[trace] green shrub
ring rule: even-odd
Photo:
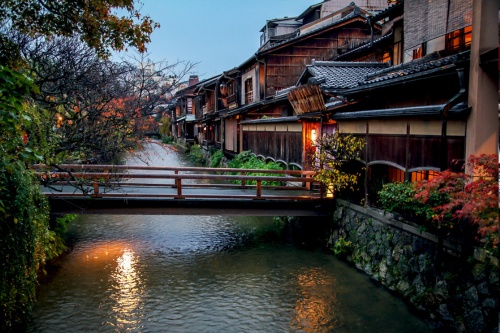
[[[345,168],[349,164],[360,159],[360,154],[365,145],[364,139],[348,133],[336,132],[332,134],[326,134],[316,140],[316,148],[308,154],[311,159],[313,169],[317,173],[313,176],[316,181],[323,183],[330,192],[336,193],[346,189],[353,191],[358,191],[359,180],[361,176],[361,170],[354,168]]]
[[[220,150],[216,150],[210,157],[210,167],[215,168],[221,167],[221,162],[223,161],[224,155],[222,151]]]
[[[232,160],[228,162],[228,168],[253,169],[276,170],[284,170],[282,166],[278,163],[271,161],[266,163],[266,162],[258,158],[249,151],[245,151],[235,156]],[[261,183],[264,185],[278,186],[282,183],[275,181],[265,181]],[[246,175],[257,176],[265,176],[270,174],[260,173],[249,173]],[[257,183],[254,181],[248,181],[247,184],[250,185],[254,185]],[[285,175],[279,174],[273,174],[273,176],[283,176]],[[240,183],[240,181],[232,181],[235,183]],[[237,174],[236,172],[231,174]]]
[[[425,228],[425,223],[428,219],[428,217],[431,213],[429,206],[423,203],[415,198],[417,191],[414,183],[408,182],[395,182],[383,184],[382,188],[378,193],[379,202],[384,210],[391,212],[399,213],[410,219],[419,219]]]
[[[203,150],[200,145],[196,144],[190,146],[188,152],[187,150],[187,155],[190,161],[194,164],[201,165],[205,165],[206,161],[205,156]]]
[[[162,140],[163,143],[165,144],[169,144],[173,142],[174,140],[175,139],[171,136],[166,136],[168,137],[164,137]]]

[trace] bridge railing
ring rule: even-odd
[[[315,171],[293,170],[274,170],[223,168],[184,167],[135,166],[123,165],[93,165],[65,164],[52,168],[42,165],[34,166],[43,185],[53,190],[44,192],[49,196],[90,196],[95,198],[107,196],[112,197],[170,197],[178,199],[191,198],[249,198],[260,199],[264,198],[275,199],[304,199],[323,198],[323,191],[316,193],[311,192],[311,184],[318,182],[313,178]],[[249,191],[235,193],[225,192],[199,192],[184,193],[186,188],[209,187],[219,189],[224,189],[256,190],[252,195]],[[172,188],[176,191],[156,191],[155,193],[137,192],[138,188],[150,188],[152,187]],[[126,187],[135,187],[135,193],[116,192],[117,188],[122,189]],[[263,195],[263,189],[276,191],[271,195]],[[264,185],[274,181],[276,185]],[[283,191],[295,191],[285,195]],[[56,190],[55,186],[62,186]]]

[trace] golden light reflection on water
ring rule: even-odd
[[[336,295],[332,290],[332,286],[335,282],[333,277],[318,269],[312,268],[298,274],[296,282],[297,294],[302,295],[297,300],[292,316],[291,322],[291,326],[302,332],[329,332],[333,329],[338,326],[338,319],[336,316],[337,299]]]
[[[115,270],[111,275],[112,281],[110,298],[115,302],[112,308],[114,323],[109,323],[116,325],[118,329],[125,329],[125,330],[137,328],[141,321],[141,316],[143,283],[137,269],[137,264],[138,258],[132,250],[125,248],[117,259],[117,266]]]
[[[94,271],[109,272],[106,274],[108,282],[106,287],[109,297],[100,306],[101,309],[109,313],[107,322],[104,324],[114,327],[119,331],[133,331],[138,329],[141,325],[144,283],[140,273],[137,269],[139,258],[126,242],[118,241],[107,241],[105,242],[95,242],[88,248],[84,251],[84,261],[89,262],[85,267]]]

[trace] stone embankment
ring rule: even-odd
[[[461,245],[445,241],[441,257],[442,265],[438,265],[436,260],[438,247],[437,237],[421,230],[396,216],[379,210],[357,206],[341,200],[337,200],[337,206],[334,216],[334,225],[328,243],[335,252],[393,292],[401,296],[422,313],[437,331],[450,332],[498,332],[499,312],[499,271],[497,258],[485,256],[477,249],[469,255],[461,253]]]

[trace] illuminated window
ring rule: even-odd
[[[386,51],[388,52],[384,52],[382,59],[382,62],[386,62],[391,61],[391,57],[390,52]]]
[[[463,51],[469,48],[471,44],[472,38],[472,27],[468,25],[468,27],[454,31],[446,35],[446,48],[448,51],[457,52]]]
[[[411,175],[411,182],[415,182],[423,180],[430,180],[436,176],[437,175],[437,171],[427,170],[419,170],[421,171],[412,172]]]
[[[393,167],[388,167],[388,181],[391,182],[404,182],[405,178],[404,171],[401,170]]]
[[[425,54],[425,44],[422,44],[421,46],[414,49],[413,50],[413,55],[412,53],[413,59],[417,59],[422,58]]]

